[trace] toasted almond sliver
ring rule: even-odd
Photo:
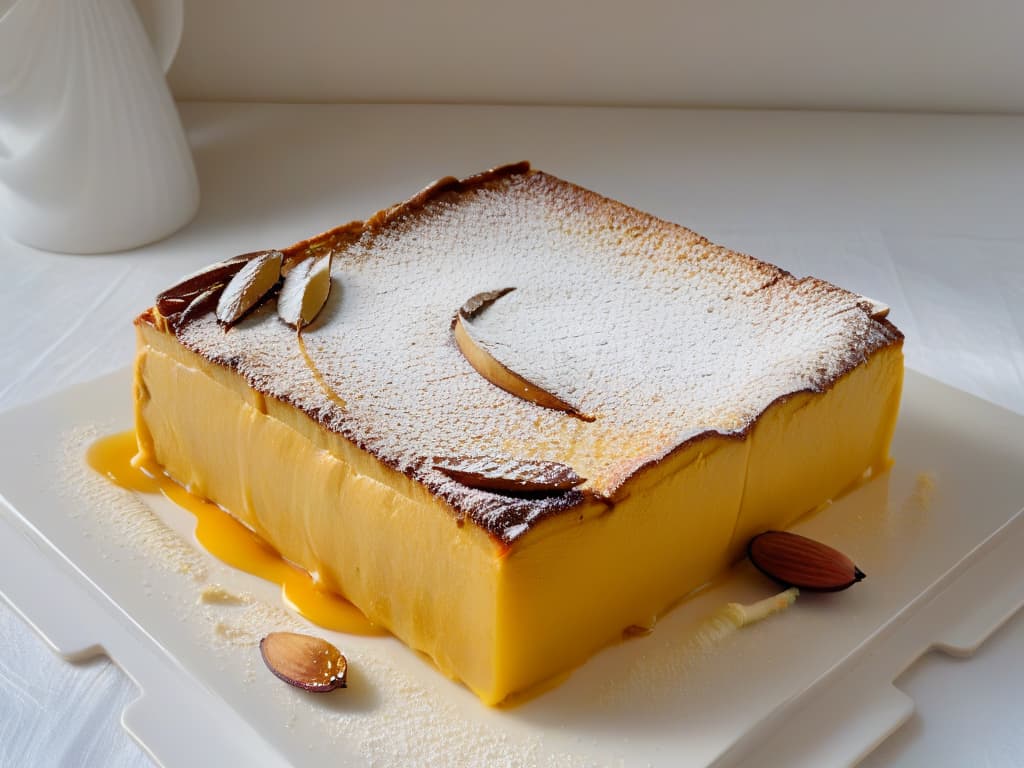
[[[480,489],[527,493],[567,491],[585,482],[585,478],[581,477],[569,466],[558,462],[481,456],[458,456],[454,457],[435,457],[433,464],[434,468],[466,486]]]
[[[869,314],[874,319],[882,319],[888,316],[890,309],[888,305],[866,296],[862,296],[862,298],[866,303],[870,305]]]
[[[487,343],[479,337],[479,328],[473,321],[502,297],[511,292],[513,287],[475,294],[459,309],[452,322],[452,331],[456,344],[470,365],[484,378],[500,388],[522,399],[547,408],[568,413],[585,421],[594,421],[595,416],[583,412],[574,404],[540,386],[526,374],[512,370],[492,354]]]
[[[238,273],[250,260],[264,252],[254,252],[241,255],[206,266],[184,277],[174,285],[158,294],[156,298],[156,306],[162,315],[169,316],[181,311],[196,297],[215,286],[222,286]]]
[[[280,276],[283,254],[276,250],[261,253],[252,258],[227,284],[220,296],[216,311],[216,316],[220,322],[229,325],[238,321],[264,297],[278,281]]]
[[[174,320],[173,325],[176,330],[182,328],[193,320],[206,313],[214,310],[220,293],[224,287],[223,282],[212,286],[205,291],[195,296],[185,309]]]
[[[277,309],[279,317],[293,328],[305,327],[312,323],[325,304],[330,293],[332,282],[331,274],[332,252],[322,256],[307,259],[294,266],[285,277],[278,299]]]
[[[488,307],[500,298],[515,290],[514,286],[506,288],[479,293],[473,296],[463,304],[458,313],[466,319],[471,319]]]

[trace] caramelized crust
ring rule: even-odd
[[[294,332],[277,319],[272,299],[226,333],[210,313],[171,330],[153,307],[136,319],[176,336],[179,342],[208,361],[238,373],[258,392],[299,409],[326,430],[337,433],[446,500],[458,519],[469,519],[507,546],[544,520],[596,497],[611,505],[629,493],[631,480],[669,455],[710,434],[742,439],[770,405],[802,392],[821,393],[881,349],[902,343],[902,335],[888,320],[872,318],[869,300],[814,278],[798,278],[774,266],[714,244],[686,228],[656,218],[519,163],[460,180],[448,176],[400,204],[282,249],[288,263],[333,249],[335,286],[321,315],[302,332],[303,350]],[[473,321],[488,348],[511,369],[596,416],[592,423],[524,401],[482,379],[461,355],[451,336],[451,317],[472,295],[506,287],[516,288]],[[432,457],[461,455],[560,462],[589,479],[579,490],[526,496],[467,487],[434,468]]]

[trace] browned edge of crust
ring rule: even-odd
[[[497,166],[482,172],[468,176],[460,180],[451,176],[444,177],[428,185],[410,198],[377,212],[364,221],[356,220],[331,229],[282,249],[286,259],[292,261],[354,241],[365,232],[377,231],[401,216],[419,210],[432,200],[449,191],[463,191],[506,176],[534,173],[527,160],[515,163]]]
[[[817,389],[808,387],[781,395],[769,403],[741,430],[725,433],[709,429],[692,436],[674,446],[659,456],[641,464],[624,476],[608,495],[598,494],[588,489],[581,491],[587,498],[605,503],[610,509],[626,497],[621,492],[623,485],[643,472],[653,469],[696,442],[713,436],[739,440],[745,439],[767,411],[799,394],[826,394],[846,375],[879,351],[895,346],[903,346],[904,334],[887,318],[873,318],[867,300],[859,306],[872,322],[885,329],[890,341],[874,350],[866,359],[851,355],[847,357],[843,366],[825,385]],[[742,257],[752,269],[759,271],[769,279],[757,290],[764,290],[785,277],[794,277],[790,272],[754,256],[719,245],[684,225],[667,221],[614,198],[608,197],[570,181],[551,176],[536,169],[534,175],[551,179],[572,188],[578,198],[585,204],[588,211],[594,211],[611,206],[621,211],[620,215],[634,217],[646,224],[668,225],[685,231],[696,244],[719,249],[729,255]],[[812,281],[829,289],[851,294],[849,290],[812,276],[794,278],[801,282]],[[537,518],[531,525],[545,518]]]
[[[711,429],[696,434],[677,444],[661,455],[641,464],[624,476],[606,500],[612,506],[626,498],[621,492],[625,483],[654,468],[698,441],[713,437],[719,437],[731,440],[745,440],[760,421],[763,415],[775,406],[780,405],[800,394],[825,395],[844,377],[862,364],[859,362],[845,366],[843,370],[828,382],[828,385],[819,389],[805,388],[781,395],[770,402],[743,429],[734,432],[724,433]],[[869,357],[860,362],[865,362],[876,353],[894,346],[902,346],[904,338],[902,333],[893,327],[898,337],[878,348]],[[597,498],[606,498],[593,494]]]
[[[354,242],[367,232],[374,232],[404,215],[415,212],[445,193],[470,189],[503,177],[515,175],[541,176],[572,187],[588,207],[620,206],[623,213],[646,223],[677,227],[693,237],[695,244],[718,248],[724,253],[741,257],[769,278],[760,289],[764,289],[790,273],[752,256],[716,245],[703,236],[681,225],[666,221],[615,199],[604,196],[575,184],[532,169],[528,161],[494,167],[460,180],[450,176],[439,179],[406,200],[379,211],[364,221],[356,220],[330,229],[281,249],[289,266],[308,257]],[[589,501],[600,503],[609,511],[627,496],[621,491],[626,482],[658,466],[697,441],[713,437],[744,440],[768,410],[799,394],[825,394],[844,376],[867,360],[851,354],[839,372],[820,388],[806,388],[781,395],[770,403],[741,430],[725,433],[709,429],[692,436],[630,471],[609,494],[605,495],[586,489],[568,491],[548,500],[545,513],[535,517],[528,523],[531,529],[552,516],[570,511]],[[467,516],[491,537],[505,555],[513,543],[497,524],[487,525],[454,506],[437,488],[419,480],[434,497],[445,501],[459,526]],[[870,318],[870,308],[865,304],[861,308],[873,322],[885,329],[890,341],[871,353],[904,343],[904,334],[887,318]],[[147,323],[164,332],[176,333],[152,305],[137,316],[134,324]],[[818,278],[804,277],[836,290],[846,290]],[[413,479],[413,468],[399,469],[384,462],[388,466]],[[322,428],[328,428],[323,422],[305,413]],[[293,407],[296,405],[266,393],[262,393]],[[230,365],[205,358],[232,371]],[[357,441],[351,440],[361,449],[368,450]]]

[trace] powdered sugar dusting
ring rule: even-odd
[[[902,338],[893,325],[872,318],[868,301],[815,278],[797,278],[775,267],[712,244],[696,234],[541,173],[502,177],[469,189],[450,191],[341,247],[335,254],[331,297],[315,322],[303,334],[308,353],[323,379],[345,404],[343,408],[323,390],[298,348],[294,332],[278,320],[271,301],[226,333],[209,314],[178,330],[180,341],[200,355],[238,370],[257,390],[290,403],[392,466],[422,482],[464,514],[507,543],[526,532],[535,521],[581,502],[578,490],[540,499],[521,499],[461,485],[434,469],[429,457],[468,454],[562,462],[589,479],[581,490],[609,497],[640,467],[658,460],[689,439],[705,433],[742,434],[773,401],[799,391],[822,391],[875,351]],[[521,400],[484,380],[461,355],[451,336],[451,317],[473,294],[509,286],[517,288],[474,317],[474,332],[486,339],[488,350],[511,369],[596,417],[592,423]]]
[[[185,574],[198,581],[206,579],[206,568],[201,555],[146,506],[134,492],[119,487],[87,465],[85,458],[88,447],[102,435],[109,433],[94,424],[78,427],[61,436],[59,491],[61,496],[72,499],[85,515],[104,521],[106,528],[116,531],[117,535],[109,539],[131,557],[142,557],[162,568],[176,573]]]

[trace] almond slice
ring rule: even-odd
[[[243,268],[248,261],[264,252],[254,252],[241,255],[206,266],[182,278],[179,282],[157,295],[155,303],[159,312],[166,317],[184,310],[194,298],[216,286],[222,287]]]
[[[514,286],[506,288],[484,292],[475,295],[465,302],[459,311],[458,315],[468,320],[471,320],[500,298],[515,290]]]
[[[864,302],[869,305],[868,311],[871,318],[876,319],[882,319],[888,316],[890,309],[888,305],[866,296],[860,296]]]
[[[166,318],[172,317],[182,312],[199,293],[190,293],[183,296],[166,296],[162,295],[158,297],[155,303],[160,314]],[[219,285],[223,288],[223,282]]]
[[[225,283],[217,283],[201,293],[197,294],[180,314],[173,318],[172,326],[175,330],[180,329],[196,318],[215,309],[220,292],[224,289]]]
[[[291,268],[285,277],[278,299],[277,310],[279,316],[285,323],[298,330],[312,323],[325,304],[330,293],[332,282],[331,277],[332,251],[322,256],[303,260]]]
[[[434,457],[433,467],[447,476],[466,486],[479,489],[527,493],[567,491],[585,482],[570,466],[557,462],[508,458],[502,459],[484,456],[459,456],[455,457]]]
[[[334,645],[320,638],[292,632],[272,632],[260,641],[260,650],[263,660],[272,673],[284,682],[310,692],[324,692],[346,687],[347,660]]]
[[[283,254],[278,250],[260,252],[246,263],[243,267],[227,284],[220,296],[216,311],[216,315],[219,321],[227,325],[236,323],[265,296],[278,281],[280,276]]]
[[[767,531],[752,538],[748,545],[748,557],[756,568],[782,585],[809,591],[831,592],[843,590],[864,579],[865,575],[846,555],[831,547],[809,538],[785,531]]]
[[[576,406],[541,387],[527,378],[512,370],[491,354],[481,340],[474,335],[472,321],[502,297],[515,289],[505,288],[473,295],[460,309],[452,322],[452,332],[457,345],[468,362],[482,376],[493,384],[506,391],[525,400],[550,409],[566,412],[585,421],[594,421],[594,416],[582,412]]]

